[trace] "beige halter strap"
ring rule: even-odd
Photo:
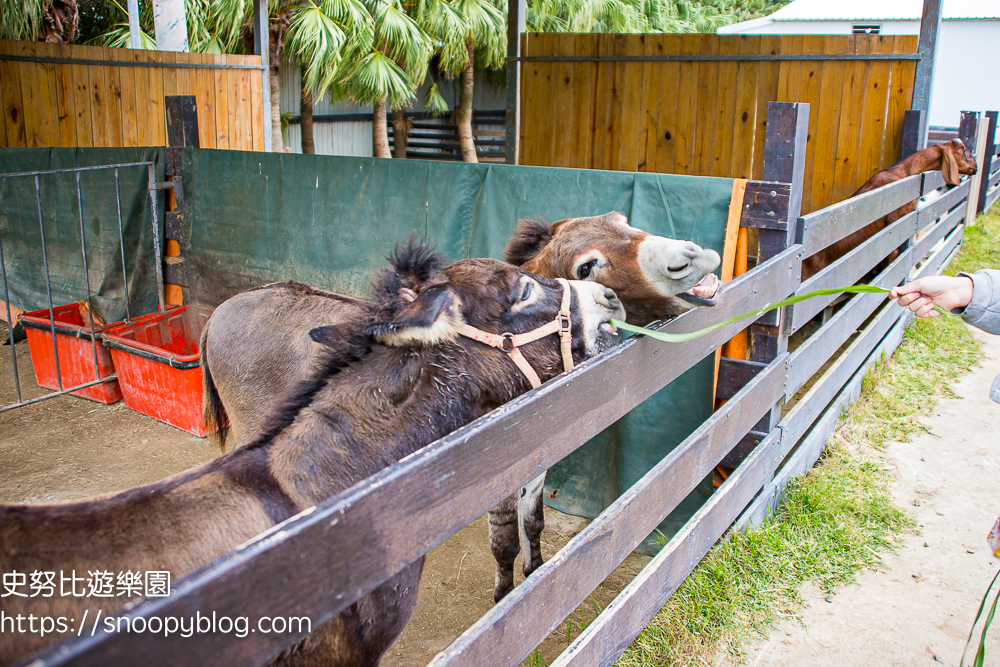
[[[574,368],[571,347],[572,339],[570,310],[571,300],[571,287],[566,279],[556,279],[563,287],[562,303],[556,319],[531,331],[521,334],[495,334],[483,331],[464,323],[457,327],[457,332],[461,335],[504,351],[527,378],[532,388],[536,388],[542,384],[537,374],[520,351],[520,347],[554,333],[560,333],[560,346],[565,372]]]

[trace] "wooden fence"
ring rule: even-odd
[[[522,36],[520,164],[762,179],[767,110],[770,101],[810,103],[811,107],[803,188],[803,211],[810,212],[847,198],[873,174],[900,159],[904,111],[910,108],[916,63],[917,36],[772,36],[561,34],[530,33]]]
[[[759,522],[777,503],[790,477],[804,473],[816,461],[843,408],[857,397],[866,369],[898,346],[910,314],[878,294],[856,295],[791,354],[787,338],[831,300],[807,301],[751,324],[750,359],[723,359],[717,396],[727,402],[681,444],[547,562],[436,657],[432,665],[517,665],[535,649],[719,462],[737,450],[747,455],[709,501],[553,664],[560,665],[609,665],[619,656],[716,541],[734,524],[745,527]],[[177,582],[169,598],[146,601],[123,613],[131,617],[190,617],[210,606],[219,616],[310,616],[315,627],[428,551],[680,375],[747,326],[744,321],[678,345],[637,336],[486,415]],[[917,175],[813,213],[799,216],[809,112],[808,105],[778,103],[769,106],[763,180],[747,184],[741,225],[759,229],[761,263],[729,283],[718,306],[688,312],[664,327],[670,332],[687,332],[810,289],[855,283],[897,248],[899,254],[871,283],[890,288],[912,275],[936,273],[961,243],[970,181],[948,189],[938,172]],[[145,667],[209,664],[219,667],[263,664],[300,636],[256,633],[240,639],[220,634],[172,635],[104,634],[72,640],[43,654],[45,665],[141,665]],[[921,195],[917,208],[806,282],[800,281],[802,258]],[[781,408],[832,358],[832,363],[788,412]]]
[[[260,57],[152,51],[0,40],[0,97],[5,112],[0,134],[0,147],[73,147],[166,146],[167,136],[164,96],[195,95],[199,111],[201,147],[263,151],[268,116],[264,112]]]
[[[978,212],[987,212],[1000,196],[1000,144],[996,140],[996,135],[998,112],[989,110],[986,114],[986,127],[987,135],[984,156],[980,169],[982,176],[979,193]]]

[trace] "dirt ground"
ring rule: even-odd
[[[816,589],[803,590],[805,602],[798,619],[788,618],[767,639],[747,647],[749,665],[776,666],[907,665],[959,665],[962,650],[983,595],[1000,564],[987,547],[986,536],[1000,512],[997,484],[1000,474],[1000,406],[987,398],[990,386],[1000,369],[1000,338],[971,329],[983,342],[987,358],[981,367],[957,382],[955,392],[964,398],[942,400],[933,414],[921,420],[927,431],[910,443],[894,443],[885,451],[886,462],[896,471],[895,502],[915,515],[921,534],[908,537],[897,554],[882,554],[882,569],[862,572],[856,585],[847,586],[829,598]],[[995,627],[987,638],[985,665],[1000,665],[1000,634]]]
[[[210,440],[196,437],[128,409],[121,403],[109,406],[70,396],[62,396],[0,414],[0,503],[44,503],[76,499],[141,486],[214,459],[218,454]],[[428,554],[420,584],[417,607],[409,625],[381,662],[386,667],[421,667],[493,606],[492,593],[495,564],[488,546],[485,514]],[[573,615],[572,634],[594,617],[594,600],[603,608],[629,581],[649,559],[632,554]],[[543,555],[547,560],[589,522],[546,508],[546,528],[543,534]],[[35,384],[26,340],[15,344],[24,400],[47,393]],[[1,346],[0,351],[0,406],[15,401],[10,346]],[[550,663],[568,643],[565,623],[539,648],[539,656]],[[5,325],[0,322],[0,340],[6,339]],[[517,581],[524,579],[517,571]]]

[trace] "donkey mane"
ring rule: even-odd
[[[519,219],[514,236],[509,241],[504,252],[504,261],[517,266],[521,266],[535,258],[552,239],[553,235],[553,229],[540,218],[538,220],[526,218]]]

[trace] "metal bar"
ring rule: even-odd
[[[165,298],[161,251],[159,240],[159,226],[157,213],[156,198],[157,187],[155,169],[152,163],[147,166],[153,235],[154,260],[158,294],[158,312],[165,312]]]
[[[79,65],[102,66],[134,67],[173,68],[198,69],[242,69],[267,70],[265,66],[261,65],[239,64],[217,64],[183,63],[142,62],[122,61],[81,60],[77,59],[12,55],[8,54],[0,54],[0,60]]]
[[[922,57],[918,54],[803,54],[801,55],[673,55],[665,56],[645,55],[623,56],[530,56],[508,57],[507,62],[611,62],[632,61],[655,62],[668,61],[685,62],[718,61],[836,61],[912,60],[919,61]]]
[[[116,168],[114,172],[115,176],[116,190],[116,198],[120,245],[123,271],[123,283],[125,299],[125,313],[126,311],[125,322],[131,322],[129,306],[129,301],[128,280],[124,248],[123,231],[123,226],[121,214],[121,207],[119,181],[119,170]]]
[[[85,282],[87,290],[86,303],[90,330],[92,334],[95,331],[92,307],[90,300],[91,294],[91,288],[89,280],[89,269],[86,252],[84,217],[82,203],[82,192],[80,182],[80,172],[76,173],[76,184],[80,221],[81,239],[81,251],[85,276]],[[96,340],[95,336],[91,335],[91,339],[94,362],[95,379],[100,379],[100,374]]]
[[[127,5],[129,29],[129,40],[131,49],[141,49],[140,24],[138,0],[128,0]]]
[[[44,227],[41,204],[40,193],[40,187],[38,175],[34,175],[34,179],[36,191],[36,200],[39,216],[40,234],[47,294],[49,305],[50,323],[58,389],[62,390],[61,376],[56,339],[54,308],[51,291],[51,284],[46,249]]]
[[[64,389],[18,403],[0,407],[0,413],[4,412],[36,403],[86,388],[100,384],[117,380],[119,376],[115,373],[105,377],[69,388]]]
[[[0,178],[46,175],[48,174],[78,172],[138,166],[148,166],[154,163],[147,160],[143,162],[123,163],[95,166],[36,171],[9,173],[0,173]]]
[[[14,324],[11,313],[10,303],[3,251],[2,238],[0,238],[0,274],[2,274],[4,290],[4,299],[10,339],[15,388],[18,403],[21,403],[21,395],[15,348],[14,333]]]

